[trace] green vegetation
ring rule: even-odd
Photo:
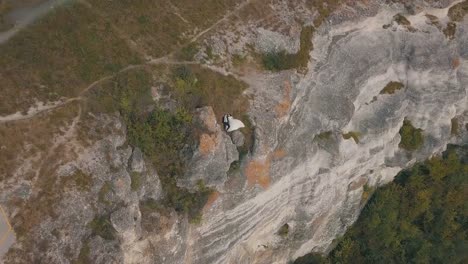
[[[282,226],[281,227],[278,232],[278,235],[284,238],[285,237],[288,235],[289,231],[289,226],[287,223]]]
[[[462,21],[466,14],[468,14],[468,0],[466,0],[453,6],[449,9],[448,14],[449,18],[453,21],[460,22]]]
[[[240,116],[244,115],[248,108],[248,102],[246,97],[242,95],[243,91],[247,88],[247,85],[231,76],[225,76],[199,66],[194,65],[192,66],[183,66],[172,69],[172,80],[174,84],[174,93],[179,103],[188,111],[192,111],[196,108],[202,106],[212,106],[219,121],[224,113],[230,113],[235,116]]]
[[[238,146],[239,157],[240,162],[247,154],[253,150],[255,137],[254,139],[254,127],[250,120],[248,115],[247,114],[243,114],[240,119],[244,124],[245,126],[246,127],[241,129],[245,137],[245,141],[243,146],[239,147]]]
[[[404,16],[402,14],[398,14],[393,17],[394,21],[398,23],[400,25],[406,26],[410,26],[411,24],[409,20]]]
[[[417,129],[413,126],[409,120],[405,119],[403,125],[399,131],[401,138],[399,145],[400,148],[410,151],[412,151],[416,150],[422,146],[424,142],[424,138],[422,133],[423,129]]]
[[[451,134],[453,135],[457,135],[461,132],[459,131],[460,127],[459,122],[457,118],[452,118],[451,121]]]
[[[243,64],[247,61],[247,57],[239,54],[234,54],[232,57],[232,63],[234,67],[237,67]]]
[[[373,187],[371,187],[367,184],[366,183],[363,187],[363,191],[361,199],[361,203],[364,203],[368,201],[368,200],[371,196],[375,190],[375,188]]]
[[[397,91],[403,88],[405,86],[402,83],[398,82],[391,81],[381,90],[380,94],[393,94]]]
[[[306,255],[298,258],[298,259],[295,260],[293,264],[331,264],[330,261],[327,260],[327,258],[317,253],[310,253]]]
[[[357,145],[359,142],[360,133],[355,131],[351,131],[347,133],[342,135],[345,140],[347,140],[351,138],[353,138],[353,139]]]
[[[90,247],[88,241],[84,242],[83,243],[79,253],[78,258],[72,263],[77,264],[84,264],[91,263],[90,254]]]
[[[151,73],[146,69],[141,69],[139,70],[133,70],[122,73],[118,75],[110,81],[104,83],[89,91],[87,95],[88,99],[86,102],[89,111],[96,112],[110,113],[118,111],[123,117],[127,119],[134,113],[139,113],[145,111],[148,106],[153,103],[150,92],[151,80]]]
[[[361,214],[358,220],[347,232],[327,258],[312,254],[300,258],[295,263],[435,263],[465,263],[468,246],[466,242],[468,228],[466,222],[468,215],[466,197],[466,187],[468,183],[468,165],[466,161],[467,148],[449,146],[448,151],[444,153],[442,157],[435,157],[423,163],[416,164],[410,169],[400,172],[393,182],[376,191]]]
[[[70,177],[73,177],[75,181],[75,183],[79,190],[84,191],[88,191],[91,187],[93,183],[92,177],[90,175],[86,174],[80,170],[78,170]]]
[[[241,158],[240,160],[237,160],[231,163],[229,169],[227,173],[228,176],[233,174],[237,172],[239,172],[241,163],[240,162]]]
[[[207,200],[211,190],[200,183],[197,191],[193,192],[177,186],[177,178],[185,174],[185,161],[181,153],[184,148],[195,145],[198,139],[197,128],[192,121],[192,116],[196,108],[207,105],[212,106],[218,118],[227,112],[237,116],[243,116],[248,106],[248,100],[241,94],[247,86],[230,76],[223,76],[219,74],[197,66],[183,66],[172,68],[154,68],[154,73],[167,82],[167,91],[176,102],[177,108],[173,110],[161,108],[152,101],[150,91],[152,84],[151,69],[146,68],[128,71],[120,74],[114,78],[89,92],[88,109],[95,112],[119,112],[127,127],[127,138],[130,145],[139,147],[142,151],[157,167],[165,194],[164,205],[174,209],[180,213],[187,214],[190,219],[199,218],[200,212]],[[139,177],[132,175],[132,190],[139,189]],[[253,129],[249,128],[250,123],[246,122],[247,137],[253,135]]]
[[[131,144],[140,148],[158,167],[158,172],[166,195],[165,204],[179,212],[183,213],[187,213],[190,219],[197,216],[205,203],[211,191],[206,188],[201,188],[195,193],[177,186],[176,182],[178,177],[184,174],[185,170],[185,165],[179,153],[190,140],[191,116],[184,110],[178,110],[175,114],[165,110],[157,108],[150,113],[142,116],[132,116],[127,118],[128,126],[128,139]]]
[[[452,22],[448,22],[446,28],[444,29],[443,30],[444,35],[449,39],[454,39],[456,31],[457,25],[456,27],[456,23]]]
[[[106,197],[107,196],[109,192],[113,191],[112,188],[112,183],[109,181],[105,181],[98,194],[98,202],[102,203],[106,205],[108,205],[110,204]]]
[[[131,181],[131,190],[134,191],[139,191],[141,189],[142,183],[142,177],[141,173],[137,172],[132,172],[130,173]]]
[[[315,135],[314,140],[327,140],[331,138],[332,136],[332,132],[330,131],[325,131],[327,132],[323,132],[317,135]]]
[[[275,71],[285,70],[297,68],[298,69],[302,69],[306,68],[310,57],[309,53],[313,50],[312,37],[315,29],[311,26],[304,26],[301,32],[300,39],[300,50],[295,54],[288,54],[284,51],[274,52],[263,54],[261,60],[263,65],[266,70]]]
[[[177,56],[179,60],[186,61],[191,61],[193,60],[195,55],[197,54],[199,50],[198,45],[194,42],[191,43],[181,49],[180,52],[178,52]]]
[[[97,235],[107,240],[114,240],[115,238],[115,230],[110,222],[109,217],[110,216],[104,215],[100,216],[96,216],[88,225],[91,229],[93,233],[93,235]]]

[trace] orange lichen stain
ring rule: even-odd
[[[459,67],[460,65],[460,58],[456,58],[452,60],[452,65],[453,69],[455,69]]]
[[[273,160],[276,160],[284,158],[286,155],[286,151],[282,149],[278,149],[274,151],[271,156]]]
[[[290,98],[291,88],[292,90],[291,85],[289,81],[285,81],[284,84],[284,91],[283,100],[276,106],[275,110],[278,118],[284,117],[289,111],[291,106],[291,100]]]
[[[203,211],[209,210],[216,200],[219,198],[220,194],[219,192],[215,191],[214,192],[209,195],[211,196],[209,196],[207,201],[203,208]]]
[[[202,134],[200,137],[200,141],[199,148],[200,152],[204,155],[206,155],[213,151],[214,151],[215,148],[217,144],[217,140],[215,135]]]
[[[270,167],[270,162],[269,158],[263,161],[259,160],[254,160],[249,162],[245,170],[245,174],[247,178],[248,185],[251,187],[255,185],[256,184],[258,184],[264,188],[268,188],[270,184],[270,177],[269,173]]]

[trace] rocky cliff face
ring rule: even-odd
[[[50,217],[28,224],[31,241],[19,240],[5,257],[6,262],[24,259],[20,254],[23,247],[34,248],[28,259],[46,259],[53,263],[66,263],[84,256],[98,263],[285,263],[311,251],[326,252],[335,238],[341,235],[356,219],[365,201],[363,194],[368,189],[387,183],[403,168],[443,151],[447,143],[467,144],[468,140],[467,122],[468,52],[468,18],[452,22],[448,15],[449,7],[459,2],[411,1],[405,4],[381,1],[364,1],[350,4],[339,9],[315,30],[307,67],[273,72],[259,70],[254,61],[238,63],[235,58],[250,56],[248,52],[265,53],[283,50],[291,54],[300,51],[300,26],[294,18],[300,18],[306,25],[314,23],[315,12],[302,3],[290,4],[286,1],[273,1],[270,5],[270,17],[275,17],[276,25],[264,20],[252,22],[250,18],[220,25],[206,36],[195,58],[211,70],[230,74],[250,85],[246,92],[252,100],[248,114],[255,129],[253,150],[233,169],[232,163],[240,158],[235,146],[244,140],[242,135],[226,135],[210,107],[199,108],[196,123],[203,128],[199,144],[186,158],[189,165],[186,173],[176,184],[193,190],[200,179],[215,190],[207,200],[200,223],[191,223],[182,215],[167,209],[152,210],[163,198],[157,164],[153,165],[141,151],[126,144],[125,127],[117,115],[86,116],[88,137],[94,133],[100,135],[84,144],[79,138],[80,130],[61,133],[53,142],[69,142],[60,153],[68,153],[71,157],[62,157],[59,162],[49,164],[48,168],[65,186],[70,175],[85,175],[75,185],[84,188],[58,194],[59,202]],[[29,220],[17,216],[24,210],[35,211],[9,200],[21,193],[27,198],[35,196],[40,204],[44,187],[33,176],[25,176],[37,160],[31,158],[11,172],[12,177],[1,182],[0,201],[7,201],[9,216],[24,222],[12,223],[22,227]],[[401,147],[400,129],[406,119],[415,127],[422,130],[424,143],[413,151]],[[392,82],[402,84],[390,92],[385,88]],[[53,149],[44,161],[56,160]],[[399,13],[404,14],[404,19],[394,16]],[[87,184],[87,177],[91,177],[93,184]],[[27,243],[43,243],[38,247]],[[206,58],[217,57],[217,62]],[[458,128],[454,134],[454,121]],[[154,201],[155,205],[141,201]]]

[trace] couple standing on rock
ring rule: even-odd
[[[239,120],[232,117],[233,116],[229,114],[225,114],[222,119],[222,122],[226,131],[227,132],[231,132],[241,128],[245,127],[245,126],[242,121]]]

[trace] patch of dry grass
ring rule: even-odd
[[[207,28],[220,19],[239,1],[225,0],[181,0],[177,1],[163,0],[128,0],[112,1],[88,0],[92,5],[105,15],[107,20],[127,34],[136,43],[149,53],[148,55],[155,57],[162,57],[186,44],[193,34],[203,29]]]
[[[0,114],[4,115],[29,108],[35,100],[44,101],[52,101],[62,97],[70,97],[75,96],[91,83],[102,77],[116,72],[129,64],[135,64],[141,61],[110,28],[105,22],[91,14],[88,9],[79,4],[67,4],[55,9],[49,14],[15,36],[6,43],[0,46],[0,81],[2,85],[2,92],[0,96]]]

